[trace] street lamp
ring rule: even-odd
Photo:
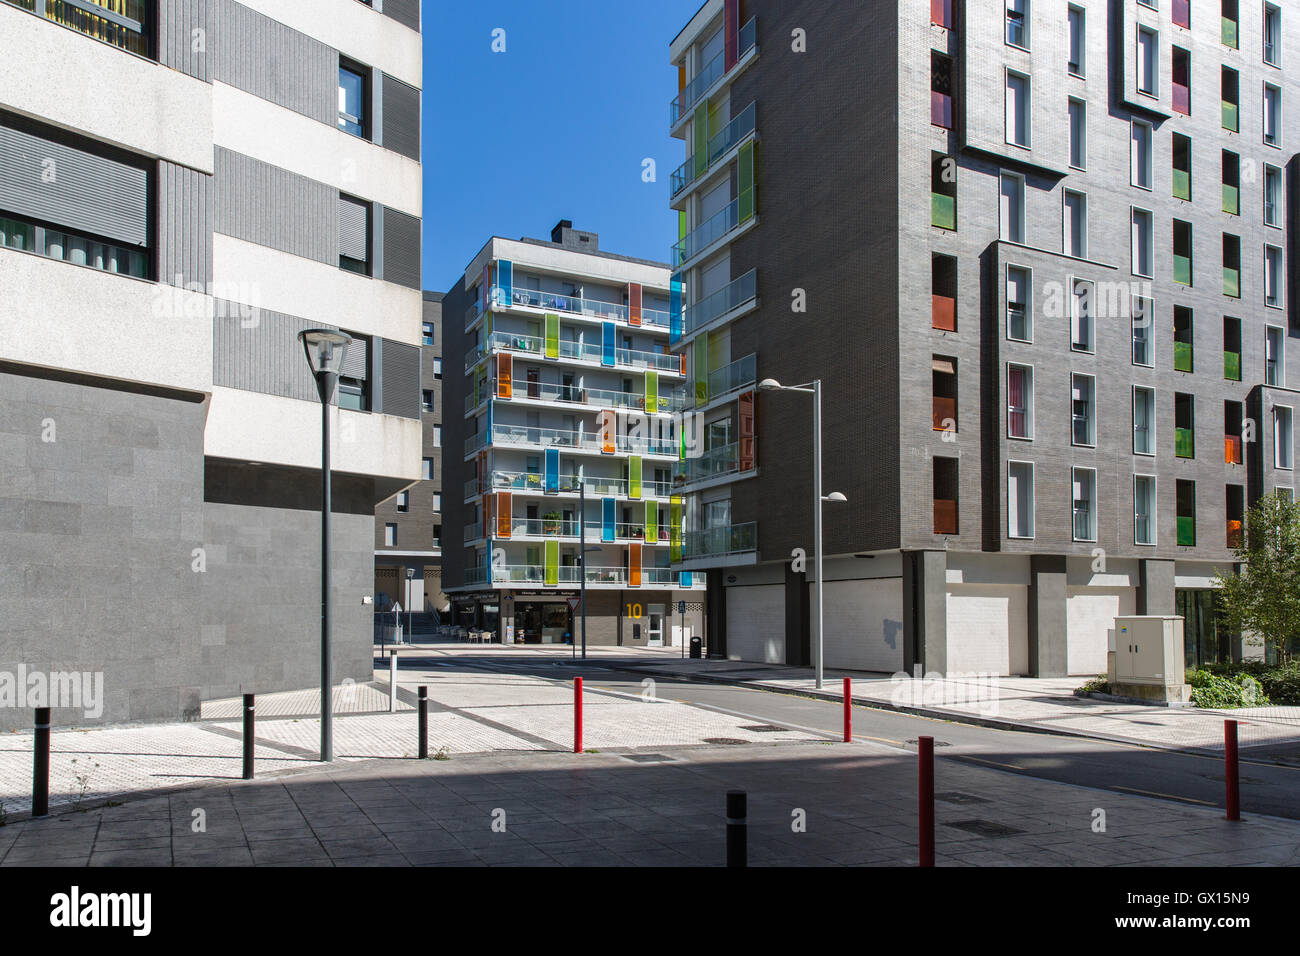
[[[322,405],[322,467],[321,569],[321,762],[333,761],[332,730],[331,598],[330,593],[330,518],[332,505],[331,484],[329,411],[347,349],[352,340],[348,335],[329,329],[308,329],[299,333]]]
[[[822,495],[821,418],[821,391],[822,383],[820,379],[799,386],[784,386],[777,380],[769,378],[761,381],[756,388],[761,391],[781,391],[813,394],[813,478],[815,575],[816,581],[816,624],[815,659],[816,688],[821,689],[823,685],[823,626],[824,618],[822,505],[826,502],[844,503],[848,500],[841,492],[833,492],[828,495]]]

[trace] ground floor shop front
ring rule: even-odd
[[[703,595],[700,591],[591,590],[586,593],[585,639],[588,646],[680,647],[689,643],[690,638],[703,633]],[[522,645],[581,644],[584,638],[583,598],[578,590],[514,591],[496,590],[452,595],[452,623],[465,629],[490,632],[495,643]]]

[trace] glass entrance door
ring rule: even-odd
[[[665,605],[661,604],[652,604],[647,606],[647,613],[649,625],[648,630],[648,646],[655,647],[664,647],[664,631]]]

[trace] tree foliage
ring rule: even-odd
[[[1241,546],[1233,550],[1242,568],[1239,574],[1218,574],[1219,600],[1225,620],[1232,627],[1258,635],[1275,652],[1280,663],[1286,664],[1300,646],[1300,503],[1274,494],[1262,498],[1247,514]]]

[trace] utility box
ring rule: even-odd
[[[1109,632],[1108,665],[1108,680],[1112,694],[1168,703],[1186,703],[1190,698],[1190,689],[1185,682],[1184,619],[1179,616],[1153,616],[1116,617],[1114,629]]]

